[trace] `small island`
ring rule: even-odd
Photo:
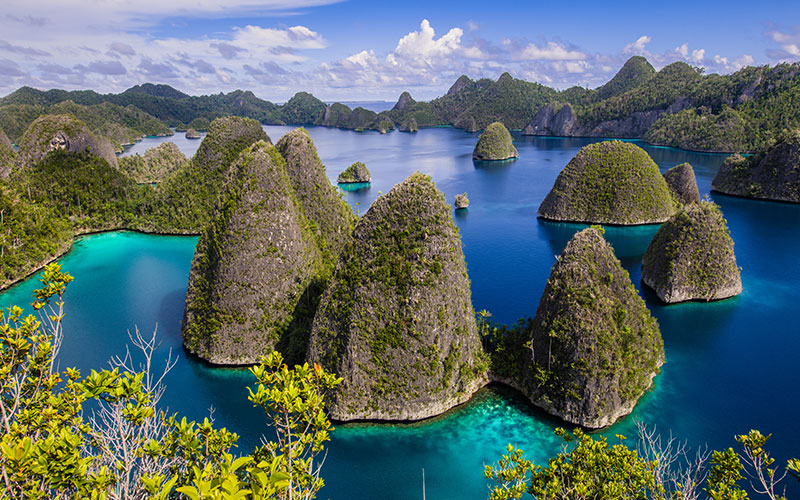
[[[196,130],[191,128],[186,131],[185,136],[186,139],[199,139],[202,137],[200,133]]]
[[[677,205],[663,176],[652,158],[641,148],[628,142],[618,141],[605,141],[584,146],[559,174],[553,187],[539,207],[538,214],[544,218],[558,221],[624,225],[634,225],[664,222],[675,213]]]
[[[473,152],[473,159],[483,161],[494,161],[511,159],[519,156],[516,148],[514,147],[511,135],[507,128],[500,122],[494,122],[486,127],[483,133],[481,134]]]
[[[369,183],[371,180],[371,175],[365,164],[361,162],[355,162],[342,172],[339,175],[336,182],[340,184],[363,183]]]
[[[797,203],[800,203],[800,129],[780,134],[774,145],[753,155],[746,157],[736,154],[732,155],[726,159],[712,182],[712,189],[721,193],[750,198]]]
[[[455,198],[455,205],[456,209],[462,210],[468,208],[470,202],[466,192],[465,193],[456,195]]]
[[[656,234],[643,257],[642,272],[642,281],[655,292],[664,303],[674,303],[693,300],[707,301],[724,299],[742,293],[742,283],[734,252],[734,243],[729,233],[726,222],[718,206],[711,202],[703,201],[685,207],[664,224]]]
[[[667,170],[663,175],[666,182],[676,201],[682,205],[687,205],[700,202],[699,192],[693,167],[688,163],[683,163]]]
[[[570,423],[590,428],[601,428],[612,424],[619,418],[630,413],[638,400],[650,386],[664,361],[663,342],[658,325],[634,287],[628,274],[603,236],[603,228],[591,227],[575,234],[563,251],[553,267],[531,327],[531,342],[528,354],[530,360],[525,381],[521,387],[533,403]]]

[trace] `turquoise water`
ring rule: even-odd
[[[715,449],[736,446],[732,436],[756,428],[774,435],[769,448],[780,463],[800,453],[797,419],[800,415],[799,328],[795,315],[800,296],[800,206],[713,195],[729,222],[744,285],[741,296],[721,302],[664,306],[648,291],[642,293],[661,326],[668,362],[632,415],[602,433],[634,435],[634,421],[640,420],[688,441],[692,447],[706,444]],[[452,129],[424,129],[416,134],[363,132],[311,127],[311,133],[332,183],[341,171],[355,161],[363,161],[373,174],[369,189],[341,192],[354,209],[364,213],[375,198],[415,170],[430,174],[451,203],[456,193],[469,193],[470,209],[453,213],[462,234],[476,309],[488,309],[503,323],[534,314],[555,257],[580,225],[548,222],[536,219],[536,210],[560,170],[588,139],[514,137],[521,158],[511,163],[474,163],[470,155],[478,135]],[[68,293],[62,366],[76,365],[85,370],[103,365],[110,355],[123,353],[127,330],[136,326],[149,333],[157,324],[164,354],[170,346],[181,358],[169,378],[165,400],[171,410],[202,419],[213,405],[216,422],[241,434],[241,449],[248,452],[266,429],[262,415],[247,402],[245,387],[251,380],[246,370],[215,369],[187,358],[181,349],[179,327],[195,238],[145,236],[132,233],[108,233],[81,239],[62,261],[64,268],[77,277]],[[483,465],[497,460],[508,442],[525,448],[529,457],[541,462],[559,450],[552,428],[560,424],[501,387],[481,391],[469,403],[434,420],[408,425],[338,425],[323,470],[326,485],[319,498],[344,499],[404,499],[421,497],[421,474],[424,467],[428,499],[486,499],[488,490],[482,476]],[[658,226],[607,229],[607,236],[640,292],[640,259]],[[696,169],[701,195],[709,192],[710,182],[725,156],[647,147],[662,170],[688,160]],[[27,303],[35,283],[29,280],[0,296],[0,304]],[[291,128],[264,127],[274,141]]]

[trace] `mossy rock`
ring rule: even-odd
[[[49,152],[56,149],[62,149],[72,152],[81,152],[86,151],[105,160],[114,167],[119,166],[113,145],[106,139],[96,137],[91,131],[86,124],[73,116],[64,114],[65,115],[43,115],[34,120],[18,141],[19,151],[18,160],[22,166],[27,166],[40,160]]]
[[[579,232],[571,239],[553,267],[531,327],[530,364],[522,388],[536,405],[570,423],[590,428],[601,428],[612,424],[619,418],[630,413],[638,400],[651,385],[664,360],[663,342],[657,322],[651,315],[613,251],[602,235],[602,229],[593,227]]]
[[[252,364],[282,343],[288,343],[286,337],[309,287],[313,287],[322,267],[322,256],[289,178],[284,160],[275,148],[262,140],[241,153],[231,168],[228,183],[219,198],[210,222],[200,236],[192,264],[182,327],[184,345],[188,351],[214,364],[231,365]]]
[[[245,149],[259,141],[271,142],[258,121],[248,118],[232,116],[216,118],[210,125],[207,133],[192,160],[195,168],[202,168],[215,171],[224,171],[238,156]]]
[[[119,164],[120,170],[124,171],[140,184],[148,184],[160,182],[188,163],[188,159],[176,144],[171,142],[164,142],[155,147],[148,149],[143,156],[137,154],[119,158]]]
[[[351,183],[367,183],[371,181],[371,174],[364,163],[360,162],[355,162],[342,172],[339,175],[336,182],[342,184]]]
[[[467,196],[466,191],[465,193],[456,195],[455,198],[455,207],[458,209],[464,209],[468,208],[470,201]]]
[[[338,256],[351,236],[356,221],[356,217],[349,205],[343,200],[328,178],[315,146],[308,133],[304,128],[298,128],[286,134],[278,141],[276,148],[286,160],[286,169],[299,201],[310,223],[318,245],[323,252],[327,266],[332,270]]]
[[[723,299],[742,293],[742,283],[734,252],[734,243],[729,233],[726,222],[718,206],[710,202],[704,201],[687,206],[662,225],[644,255],[642,269],[642,281],[656,292],[662,302],[673,303],[694,300],[706,301]]]
[[[737,154],[729,156],[720,168],[712,183],[712,189],[727,194],[759,199],[800,203],[800,129],[780,135],[775,144],[758,154],[746,157]]]
[[[699,192],[694,171],[692,167],[689,163],[684,163],[667,170],[663,175],[666,182],[676,201],[682,205],[686,205],[700,202]]]
[[[188,139],[201,139],[201,134],[196,130],[192,128],[189,128],[185,133],[185,138]]]
[[[413,116],[409,116],[401,123],[398,129],[400,131],[413,133],[418,132],[419,126],[417,121]]]
[[[471,301],[470,287],[460,238],[444,196],[427,175],[415,173],[378,198],[356,226],[353,238],[342,254],[331,282],[321,300],[313,325],[309,347],[309,361],[320,363],[344,379],[333,395],[330,406],[331,416],[338,420],[417,420],[437,415],[469,399],[473,392],[486,383],[487,360],[482,352]]]
[[[518,157],[518,153],[513,144],[511,135],[507,128],[501,122],[494,122],[486,127],[483,133],[481,134],[473,152],[473,159],[484,161],[503,160]]]
[[[13,168],[16,161],[16,153],[11,142],[1,128],[0,130],[0,179],[6,178]]]
[[[664,222],[675,213],[678,205],[673,199],[669,188],[658,167],[645,150],[631,143],[619,141],[605,141],[584,146],[559,174],[552,188],[537,211],[542,218],[560,221],[624,225],[632,225]]]

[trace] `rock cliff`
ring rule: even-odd
[[[215,119],[210,125],[206,135],[192,160],[194,167],[215,171],[224,171],[238,156],[244,150],[256,142],[263,140],[270,144],[270,140],[257,120],[242,117],[228,116]]]
[[[694,300],[719,300],[739,294],[742,290],[742,283],[734,252],[734,243],[729,234],[726,222],[718,206],[710,202],[701,202],[687,206],[661,226],[644,255],[642,269],[642,281],[656,292],[662,302],[673,303]]]
[[[553,187],[539,207],[539,215],[547,219],[562,221],[625,225],[631,225],[664,222],[676,211],[676,204],[671,195],[667,184],[658,167],[644,150],[633,144],[620,141],[606,141],[588,145],[582,148],[560,173]]]
[[[16,161],[16,155],[11,142],[1,128],[0,130],[0,179],[7,177],[11,171]]]
[[[486,362],[478,336],[461,241],[444,197],[428,176],[416,173],[376,200],[355,228],[353,239],[342,254],[331,282],[324,294],[314,320],[309,348],[309,361],[317,362],[345,379],[333,395],[330,406],[331,416],[338,420],[417,420],[437,415],[469,399],[473,392],[486,383]]]

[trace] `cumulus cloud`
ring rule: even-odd
[[[422,68],[426,67],[430,68],[457,52],[461,49],[461,39],[464,31],[460,28],[453,28],[438,39],[435,39],[435,32],[427,19],[422,19],[419,31],[414,31],[401,38],[393,53],[389,54],[387,61],[393,65],[408,64],[414,67]]]
[[[647,54],[646,45],[651,42],[651,37],[646,35],[642,35],[635,41],[625,46],[623,50],[623,54],[634,54],[643,55]]]
[[[519,60],[554,60],[558,61],[575,60],[585,60],[586,54],[577,50],[569,50],[564,46],[556,42],[550,41],[544,47],[540,47],[532,43],[528,44],[517,57]]]
[[[793,29],[786,31],[774,28],[766,32],[767,37],[778,44],[778,47],[774,47],[767,49],[766,53],[772,59],[778,61],[795,61],[800,59],[800,26]]]

